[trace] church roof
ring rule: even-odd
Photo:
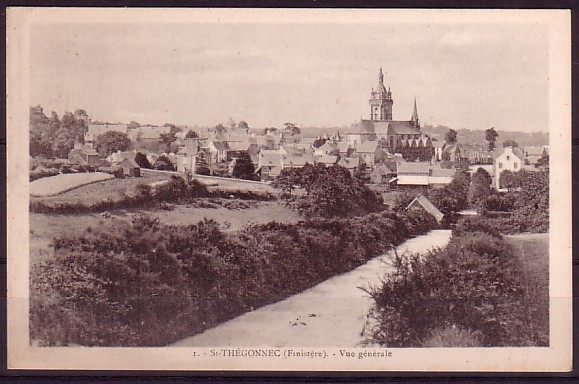
[[[378,134],[407,134],[418,135],[423,133],[420,130],[414,127],[410,121],[378,121],[362,119],[359,123],[352,127],[353,133]]]

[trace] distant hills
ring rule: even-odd
[[[516,141],[518,145],[523,147],[548,145],[549,141],[548,132],[533,132],[529,133],[525,132],[507,131],[497,130],[498,135],[497,144],[500,145],[507,140],[512,140]],[[486,143],[484,130],[457,129],[457,140],[459,144],[467,144],[471,145],[478,144],[482,144]],[[440,140],[444,140],[445,135],[451,127],[440,125],[437,126],[425,125],[421,129],[433,138]]]

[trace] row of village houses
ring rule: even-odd
[[[429,161],[413,161],[397,153],[392,154],[377,141],[360,141],[354,136],[337,134],[330,137],[324,137],[325,142],[317,148],[314,144],[319,138],[302,137],[298,135],[291,135],[286,132],[269,132],[263,135],[250,134],[247,130],[222,133],[206,132],[208,138],[194,139],[185,139],[183,135],[176,140],[180,147],[176,152],[158,154],[150,152],[146,154],[148,160],[153,165],[162,154],[171,161],[177,171],[182,173],[195,172],[197,160],[202,151],[208,164],[229,163],[230,172],[241,150],[248,152],[261,179],[265,181],[271,180],[278,176],[284,168],[302,167],[306,164],[323,164],[329,166],[335,164],[345,167],[352,173],[362,169],[367,171],[372,183],[388,186],[428,186],[435,188],[449,184],[456,170],[451,166],[461,161],[467,161],[471,164],[483,166],[493,176],[505,170],[516,171],[522,169],[534,170],[538,160],[546,151],[546,147],[510,148],[502,148],[490,152],[481,147],[456,144],[448,144],[443,141],[432,141],[433,155]],[[135,161],[136,151],[116,152],[107,158],[108,163],[115,167],[120,167],[125,175],[134,176],[140,174],[139,167]],[[76,146],[69,155],[70,163],[95,165],[101,161],[99,154],[90,146],[90,139],[89,144]],[[495,183],[498,189],[498,176]],[[504,151],[509,153],[502,157]]]

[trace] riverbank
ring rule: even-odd
[[[184,339],[171,345],[175,347],[224,347],[228,346],[243,347],[255,346],[288,347],[354,347],[363,342],[361,333],[369,310],[372,304],[370,297],[360,288],[379,284],[383,275],[391,270],[390,258],[394,255],[392,251],[375,258],[353,270],[331,278],[307,290],[281,301],[247,313],[195,336]],[[450,230],[433,230],[426,234],[407,240],[396,248],[398,253],[411,252],[425,252],[433,247],[443,247],[450,239]]]

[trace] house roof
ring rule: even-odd
[[[350,146],[348,142],[339,142],[337,145],[338,149],[340,153],[347,153],[350,148]]]
[[[229,150],[237,151],[246,150],[248,149],[251,144],[248,139],[243,141],[228,141],[227,144]]]
[[[376,141],[366,141],[357,147],[356,152],[361,153],[375,153],[378,147],[378,142]]]
[[[124,160],[116,164],[116,165],[121,167],[124,166],[128,166],[132,168],[140,168],[139,166],[133,159],[129,158],[125,158]]]
[[[427,162],[405,162],[403,163],[399,163],[397,171],[399,175],[404,173],[411,174],[424,174],[428,175],[430,171],[430,164]]]
[[[358,157],[350,157],[342,156],[338,162],[338,164],[348,169],[352,169],[356,168],[361,165],[360,164],[360,158]]]
[[[430,175],[432,177],[454,177],[455,171],[454,169],[447,169],[437,168],[433,168]]]
[[[444,148],[443,153],[451,153],[456,151],[460,149],[459,148],[458,144],[450,144],[445,147],[447,148]]]
[[[326,142],[316,150],[321,151],[331,152],[337,149],[338,147],[338,146],[330,141],[326,141]]]
[[[410,208],[411,206],[415,204],[419,204],[439,222],[443,219],[444,215],[439,209],[434,206],[430,200],[420,193],[408,206],[406,209]]]
[[[303,166],[307,163],[311,164],[315,163],[312,155],[292,155],[294,154],[290,155],[283,156],[283,165],[286,166]]]
[[[382,174],[395,173],[395,171],[390,168],[387,164],[381,164],[377,166],[372,170],[371,174]]]
[[[317,158],[316,162],[328,165],[332,165],[336,163],[338,159],[338,156],[332,155],[322,155]]]
[[[227,149],[227,145],[225,142],[221,141],[213,141],[213,146],[219,151],[226,151]]]

